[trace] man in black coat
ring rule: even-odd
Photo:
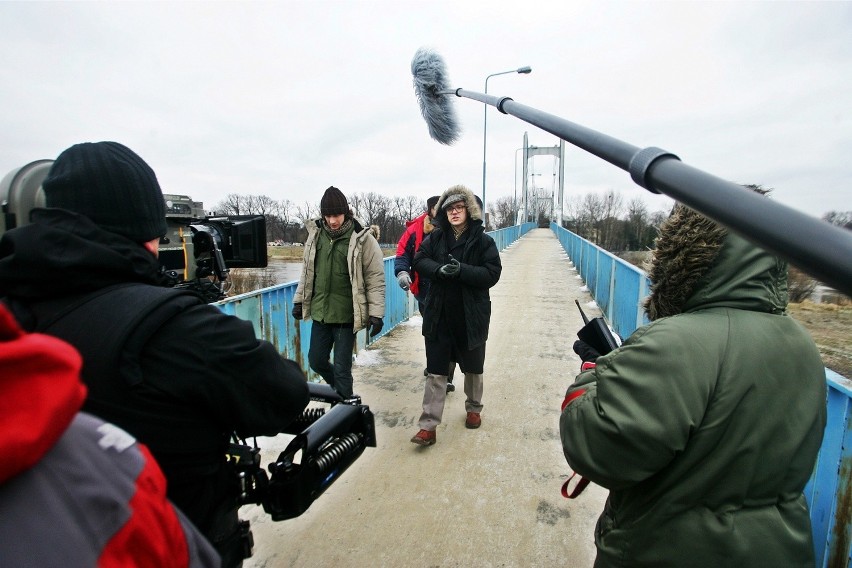
[[[484,232],[481,209],[474,195],[468,188],[458,185],[445,191],[438,203],[438,211],[435,221],[437,227],[423,241],[414,258],[414,268],[432,281],[425,303],[422,331],[425,338],[427,361],[427,375],[423,403],[423,411],[418,422],[420,429],[410,441],[424,447],[436,442],[436,428],[441,422],[446,397],[447,371],[451,362],[457,362],[464,375],[466,428],[476,429],[481,425],[481,419],[485,347],[490,323],[491,307],[489,291],[499,280],[502,269],[499,252],[493,239]]]
[[[136,153],[115,141],[72,145],[57,158],[42,185],[46,207],[32,210],[31,223],[8,231],[0,241],[0,293],[25,328],[58,336],[75,346],[84,357],[82,378],[90,391],[83,409],[123,428],[149,447],[168,478],[168,495],[222,554],[224,568],[241,565],[246,539],[238,525],[235,475],[224,455],[232,432],[241,436],[276,435],[301,413],[309,399],[306,378],[296,363],[282,358],[272,344],[256,339],[251,323],[223,313],[192,294],[163,286],[166,280],[157,257],[160,238],[166,234],[164,199],[154,172]]]

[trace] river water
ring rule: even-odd
[[[291,261],[287,261],[280,259],[269,259],[266,271],[273,284],[281,284],[299,280],[303,263],[300,261],[295,262]]]
[[[267,268],[253,268],[231,269],[229,277],[231,287],[228,295],[233,296],[299,280],[303,263],[299,261],[286,261],[279,259],[269,259]]]

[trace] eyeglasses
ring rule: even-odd
[[[460,205],[455,205],[447,208],[448,213],[458,213],[462,211],[466,210],[466,206],[463,204],[458,204]]]

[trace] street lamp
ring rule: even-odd
[[[517,159],[518,151],[525,149],[523,147],[516,149],[515,153],[514,164],[514,179],[513,208],[513,217],[512,224],[515,225],[517,224],[518,211],[517,210]]]
[[[483,219],[485,215],[486,172],[486,151],[487,129],[487,111],[488,105],[484,103],[484,123],[483,146],[483,166],[482,185]],[[531,67],[527,66],[507,71],[491,74],[486,77],[485,82],[484,94],[488,94],[488,79],[494,76],[512,73],[525,74],[531,73]]]

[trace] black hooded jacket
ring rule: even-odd
[[[125,306],[100,305],[96,313],[87,314],[89,324],[65,332],[72,337],[62,337],[84,353],[83,379],[90,391],[83,409],[127,430],[150,448],[168,478],[168,495],[209,539],[222,514],[235,514],[234,487],[225,460],[225,449],[232,431],[244,436],[275,435],[288,425],[308,403],[307,381],[297,364],[281,357],[272,344],[256,339],[252,325],[197,299],[183,296],[172,304],[172,312],[139,348],[132,360],[113,367],[105,361],[97,361],[98,341],[109,343],[110,315],[133,312]],[[0,239],[0,292],[25,327],[30,330],[45,327],[45,314],[55,317],[63,310],[95,292],[136,283],[141,296],[163,292],[160,264],[148,250],[122,236],[101,229],[84,216],[60,209],[35,209],[32,224],[9,231]]]
[[[481,216],[481,210],[472,192],[462,186],[455,186],[445,191],[438,205],[438,213],[435,219],[436,228],[424,239],[414,257],[414,269],[432,282],[425,300],[422,334],[431,340],[443,333],[450,333],[456,336],[464,334],[467,341],[465,348],[469,350],[480,346],[487,340],[490,322],[491,308],[489,289],[499,281],[502,269],[499,252],[493,239],[485,233]],[[446,213],[442,207],[447,198],[456,194],[463,195],[469,218],[469,226],[465,233],[456,241]],[[461,262],[461,269],[458,278],[448,280],[437,277],[438,269],[449,261],[449,254]]]

